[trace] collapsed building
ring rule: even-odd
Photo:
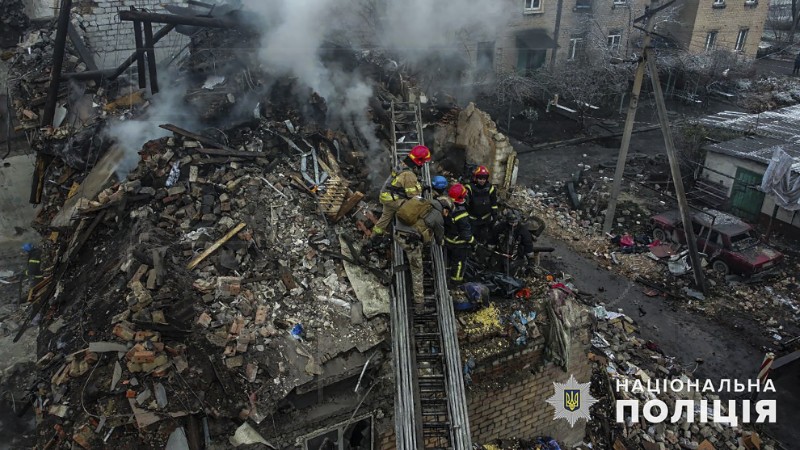
[[[125,64],[138,65],[136,79],[117,71],[86,70],[78,44],[67,44],[55,27],[34,30],[16,57],[12,70],[19,75],[11,93],[19,131],[28,132],[37,157],[31,201],[43,203],[34,224],[44,238],[45,276],[29,293],[29,310],[16,338],[29,327],[40,325],[37,370],[41,377],[31,398],[38,425],[37,444],[94,448],[114,442],[124,446],[187,448],[260,443],[275,448],[323,448],[325,441],[344,448],[392,448],[395,441],[395,385],[389,328],[389,252],[385,247],[365,261],[358,250],[375,220],[374,192],[388,173],[391,140],[389,111],[395,102],[419,103],[438,171],[458,180],[467,162],[490,166],[494,182],[508,189],[515,180],[514,150],[487,115],[471,105],[464,109],[426,97],[390,59],[332,44],[322,49],[322,62],[370,81],[369,109],[348,115],[330,110],[343,107],[342,99],[325,98],[292,77],[274,74],[253,55],[261,37],[236,13],[202,19],[184,10],[184,20],[200,23],[191,33],[189,54],[165,84],[144,47],[136,50]],[[540,284],[536,304],[522,297],[490,311],[490,326],[460,320],[465,359],[471,360],[470,416],[481,417],[472,429],[473,439],[484,440],[568,429],[537,411],[553,380],[566,380],[566,370],[544,362],[544,336],[531,319],[506,330],[498,319],[519,310],[545,324],[545,285]],[[531,400],[511,414],[501,404],[485,409],[486,398],[512,398],[522,389],[531,389]],[[586,380],[591,369],[583,356],[589,339],[585,336],[564,349]],[[577,427],[564,438],[576,444],[583,439],[583,427]],[[49,56],[67,53],[61,74]],[[134,11],[128,15],[143,21],[164,19]]]
[[[36,30],[17,51],[12,98],[19,130],[27,132],[38,155],[31,200],[43,203],[34,225],[43,237],[45,278],[30,290],[25,319],[16,337],[32,326],[39,326],[36,377],[26,397],[37,419],[36,443],[41,447],[222,448],[252,444],[260,448],[395,448],[402,425],[398,401],[392,280],[398,278],[387,247],[363,257],[359,249],[377,218],[376,191],[390,170],[393,104],[418,104],[425,138],[435,157],[431,169],[459,180],[467,163],[487,165],[509,204],[529,212],[536,202],[515,183],[516,157],[509,140],[472,104],[462,108],[425,92],[388,57],[328,42],[321,51],[323,63],[368,82],[366,109],[340,114],[348,98],[324,97],[294,77],[273,72],[255,56],[261,38],[236,11],[199,18],[190,10],[169,17],[193,23],[188,52],[177,71],[156,70],[144,41],[128,60],[137,72],[87,70],[74,43],[67,44],[63,75],[52,71],[56,29]],[[670,360],[653,352],[614,363],[610,352],[623,350],[633,320],[620,318],[599,330],[618,329],[625,336],[599,337],[589,331],[598,317],[579,305],[568,279],[548,281],[536,270],[511,294],[494,292],[492,304],[478,312],[456,315],[458,363],[448,366],[449,376],[463,377],[469,434],[474,443],[552,436],[568,447],[588,440],[586,422],[555,421],[546,403],[554,385],[571,377],[588,383],[593,367],[605,375],[611,367],[639,377],[659,372],[648,361],[675,369]],[[667,442],[672,448],[718,431],[690,430],[679,437],[675,429],[651,431],[630,423],[615,440],[607,417],[592,444],[601,449],[617,442]],[[137,11],[122,16],[145,22],[165,19]],[[739,437],[730,430],[721,430],[720,443]],[[443,338],[432,347],[442,354]]]

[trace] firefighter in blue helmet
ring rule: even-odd
[[[434,191],[434,197],[439,197],[447,195],[447,190],[449,183],[446,177],[439,175],[433,177],[431,181],[431,185]]]

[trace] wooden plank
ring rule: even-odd
[[[88,70],[94,71],[98,70],[98,68],[89,49],[85,45],[71,21],[68,24],[68,35],[75,49],[78,53],[82,61],[85,63]]]
[[[230,152],[237,152],[237,150],[230,148],[201,135],[196,134],[171,124],[163,124],[158,127],[174,132],[179,135],[193,139],[203,144],[214,148],[218,148]]]
[[[221,246],[229,240],[237,233],[243,229],[246,225],[246,223],[242,222],[232,229],[225,235],[217,241],[210,247],[200,254],[187,264],[187,269],[192,270],[201,262],[207,257],[213,253]]]
[[[246,151],[242,151],[230,149],[213,148],[203,147],[196,148],[188,148],[185,150],[192,151],[196,151],[203,154],[218,156],[224,156],[241,157],[250,158],[267,157],[264,153],[260,152]]]
[[[353,209],[363,198],[364,194],[358,191],[357,191],[351,195],[349,199],[348,199],[340,206],[338,211],[333,221],[334,223],[339,221]]]

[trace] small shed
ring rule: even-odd
[[[769,137],[752,136],[739,138],[707,146],[705,161],[698,182],[698,189],[704,192],[692,194],[710,204],[716,202],[712,206],[724,208],[750,222],[768,222],[775,205],[774,198],[760,190],[763,176],[776,149],[780,148],[798,162],[791,167],[793,172],[800,173],[800,143],[795,143]],[[800,231],[800,213],[779,207],[775,219],[794,228],[791,235]]]

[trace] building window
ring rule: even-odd
[[[715,49],[717,36],[718,35],[718,31],[712,31],[708,32],[705,44],[705,50],[707,51],[711,51]]]
[[[321,449],[342,450],[355,448],[364,449],[374,449],[373,428],[371,415],[352,423],[346,422],[328,430],[303,437],[303,450],[317,450]]]
[[[747,29],[741,29],[738,33],[735,45],[735,50],[738,51],[743,51],[747,36],[749,30]]]
[[[608,48],[611,52],[615,52],[619,51],[621,43],[621,31],[611,31],[607,38],[607,44]]]
[[[495,46],[495,41],[489,42],[478,42],[477,47],[477,70],[483,72],[489,72],[494,70]]]
[[[547,51],[543,49],[537,49],[519,48],[518,53],[517,68],[519,73],[524,75],[543,67],[545,63]]]
[[[592,9],[592,0],[576,0],[575,11],[588,11]]]
[[[725,0],[713,0],[713,4],[712,7],[715,8],[725,8]]]
[[[531,13],[542,12],[542,0],[524,0],[524,13]]]
[[[580,55],[583,45],[583,38],[578,37],[574,37],[570,39],[568,54],[568,60],[573,60]]]
[[[613,5],[616,6],[623,6],[628,4],[628,1],[626,0],[613,0]]]

